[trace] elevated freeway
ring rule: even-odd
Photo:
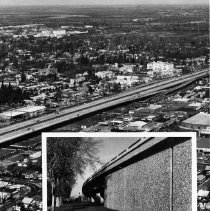
[[[151,210],[171,210],[176,211],[185,210],[192,211],[192,141],[191,137],[149,137],[147,138],[141,138],[117,155],[86,180],[82,187],[82,191],[85,196],[97,199],[98,194],[103,198],[105,207],[116,210],[122,210],[127,211],[140,210],[144,211]]]
[[[81,105],[76,106],[74,107],[70,107],[60,111],[58,114],[56,113],[47,114],[40,117],[29,120],[19,123],[5,127],[0,129],[0,145],[18,139],[28,135],[37,133],[48,130],[53,127],[58,126],[65,122],[68,122],[75,119],[83,116],[119,105],[125,103],[146,97],[151,95],[158,94],[164,90],[169,89],[176,86],[180,86],[183,84],[189,83],[203,77],[206,77],[209,73],[208,69],[206,69],[201,71],[192,73],[190,75],[186,75],[174,78],[167,79],[160,81],[156,81],[149,84],[138,86],[130,89],[124,92],[97,100]]]

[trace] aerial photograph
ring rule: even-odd
[[[209,38],[209,2],[204,0],[105,0],[101,2],[94,0],[0,0],[0,159],[0,211],[44,210],[42,198],[43,194],[42,184],[47,181],[42,181],[42,141],[41,136],[42,132],[107,133],[129,133],[133,132],[144,133],[161,133],[176,133],[195,132],[197,139],[197,169],[194,173],[197,184],[197,206],[195,210],[210,211],[210,100],[209,91],[210,87],[209,74],[210,53]],[[149,200],[140,201],[139,208],[130,206],[128,198],[128,204],[123,207],[117,207],[107,206],[108,202],[104,201],[103,204],[113,210],[153,211],[152,205],[154,201]],[[49,200],[49,210],[59,210],[73,199],[71,195],[60,201],[53,195],[54,204]],[[78,197],[86,197],[81,191],[76,193]],[[73,208],[67,207],[66,210],[82,210],[82,208]],[[82,176],[86,171],[78,172],[73,172]],[[184,210],[192,210],[192,206],[188,205]],[[159,210],[169,210],[163,206]],[[102,211],[107,209],[100,207]],[[103,164],[99,162],[96,166]]]

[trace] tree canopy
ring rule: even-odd
[[[22,102],[26,99],[29,99],[29,95],[24,91],[23,91],[19,88],[11,86],[10,84],[8,85],[4,85],[4,84],[2,81],[0,88],[0,105],[11,104],[9,105],[14,105],[18,103],[24,103]]]
[[[50,181],[52,187],[54,187],[53,194],[57,197],[64,199],[69,197],[72,189],[76,183],[77,176],[83,174],[85,170],[88,165],[95,169],[97,163],[101,163],[99,158],[97,154],[98,152],[98,147],[100,143],[99,141],[91,138],[72,137],[68,138],[58,137],[56,138],[49,138],[47,142],[47,153],[48,173],[48,177]]]

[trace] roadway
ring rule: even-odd
[[[61,110],[58,114],[54,113],[49,114],[36,118],[19,123],[5,127],[0,129],[0,144],[8,142],[36,132],[41,132],[49,128],[85,115],[99,111],[105,109],[131,101],[152,95],[157,94],[168,88],[175,86],[179,86],[180,84],[190,82],[206,76],[209,74],[208,68],[204,70],[175,78],[172,78],[160,81],[156,81],[149,84],[134,87],[124,92],[104,98],[90,102],[85,104],[72,107]]]
[[[209,192],[210,188],[210,178],[208,178],[208,179],[203,182],[203,183],[198,186],[198,191],[202,189],[203,190],[208,190]]]

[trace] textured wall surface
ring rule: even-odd
[[[112,209],[122,211],[120,210],[129,211],[170,211],[173,205],[173,211],[179,211],[184,210],[186,211],[191,210],[191,141],[188,141],[177,145],[172,148],[169,148],[145,158],[134,163],[109,175],[106,177],[105,200],[105,206]]]
[[[192,191],[192,176],[191,178],[192,170],[192,160],[191,158],[192,154],[191,145],[191,141],[187,141],[174,147],[173,152],[173,211],[178,211],[183,210],[187,211],[188,210],[192,211],[191,203],[192,205],[192,197],[191,199]]]

